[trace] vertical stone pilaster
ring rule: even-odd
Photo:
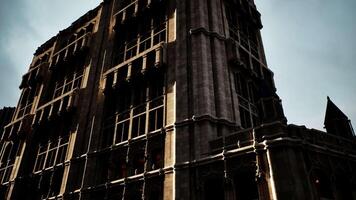
[[[172,173],[168,173],[170,174],[166,174],[164,179],[164,183],[163,198],[165,200],[169,200],[174,199],[175,195],[174,190],[175,192],[174,177],[175,175]]]

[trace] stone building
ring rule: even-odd
[[[3,134],[3,129],[10,121],[11,123],[11,119],[15,110],[15,108],[13,107],[5,107],[2,109],[0,109],[0,136],[2,132]]]
[[[356,199],[356,141],[349,119],[329,99],[325,120],[326,132],[288,124],[273,81],[273,73],[267,66],[260,31],[262,27],[260,16],[252,0],[104,0],[99,6],[86,14],[38,48],[31,64],[20,85],[22,94],[12,120],[5,126],[1,140],[0,199],[30,199],[111,200],[118,199],[132,200],[145,199],[152,200],[239,199],[243,200],[332,199],[343,200]]]

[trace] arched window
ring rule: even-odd
[[[19,143],[17,142],[9,141],[11,142],[6,142],[3,146],[0,156],[0,183],[4,183],[9,181],[10,177],[12,171],[16,156],[18,148]]]

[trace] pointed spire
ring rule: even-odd
[[[327,98],[327,105],[325,117],[324,122],[325,127],[328,133],[329,133],[345,137],[349,137],[354,135],[352,127],[349,118],[332,102],[329,96]]]
[[[348,120],[348,117],[332,102],[329,96],[327,96],[327,105],[325,117],[324,124],[325,125],[332,121],[339,120]]]

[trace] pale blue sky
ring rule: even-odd
[[[264,26],[262,33],[269,67],[274,71],[278,93],[282,99],[285,112],[289,123],[304,124],[308,127],[322,129],[327,95],[355,122],[356,118],[356,67],[353,60],[356,56],[356,12],[356,0],[255,0],[261,13]],[[99,4],[101,0],[10,0],[0,6],[0,107],[7,106],[15,106],[18,100],[19,92],[18,86],[22,75],[26,72],[31,61],[34,52],[38,46],[68,26],[76,19]]]
[[[326,96],[329,95],[334,102],[347,114],[356,126],[356,68],[354,58],[356,58],[356,0],[255,0],[262,15],[263,28],[262,33],[268,64],[275,74],[275,80],[278,92],[282,99],[285,113],[290,123],[305,124],[309,127],[322,129],[326,104]]]
[[[0,9],[0,109],[4,106],[16,106],[20,93],[19,86],[22,75],[26,73],[31,62],[34,53],[38,46],[39,46],[55,35],[61,30],[66,28],[74,21],[88,11],[100,4],[101,0],[14,0],[3,0]]]

